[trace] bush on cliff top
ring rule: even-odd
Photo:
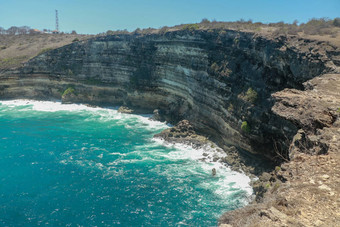
[[[186,24],[188,25],[184,25],[182,28],[182,30],[187,30],[191,31],[198,30],[199,29],[199,25],[197,24]]]

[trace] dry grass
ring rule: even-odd
[[[65,34],[36,34],[32,35],[0,35],[0,68],[11,68],[20,66],[24,62],[30,59],[45,50],[58,48],[59,47],[72,43],[73,40],[77,38],[80,40],[86,39],[93,36],[87,35]]]

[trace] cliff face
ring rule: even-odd
[[[204,31],[188,32],[184,30],[160,35],[150,35],[146,36],[130,35],[100,37],[81,42],[74,43],[37,56],[20,69],[0,72],[0,99],[16,98],[59,99],[66,101],[105,105],[125,105],[148,111],[158,109],[171,121],[186,119],[190,121],[198,131],[209,135],[223,147],[234,146],[240,150],[263,155],[275,160],[279,153],[285,156],[290,141],[297,131],[297,126],[270,111],[274,104],[272,94],[285,88],[303,89],[302,83],[324,73],[336,71],[336,62],[330,60],[332,55],[338,54],[335,48],[324,43],[295,38],[279,37],[274,38],[257,36],[252,33],[229,31],[214,32]],[[68,87],[74,88],[69,94],[63,94]]]

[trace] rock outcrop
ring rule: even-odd
[[[195,148],[200,148],[207,144],[208,143],[212,143],[205,136],[199,135],[195,132],[194,128],[191,123],[187,120],[183,120],[179,122],[175,125],[176,126],[164,130],[160,133],[156,134],[154,137],[163,139],[164,140],[171,143],[180,143],[190,145],[194,147]]]
[[[301,91],[293,89],[288,89],[272,94],[276,101],[275,105],[273,107],[273,111],[280,116],[292,122],[300,128],[300,129],[294,138],[289,151],[292,160],[296,152],[302,152],[312,154],[325,154],[329,151],[338,151],[340,147],[340,125],[339,121],[340,111],[340,74],[326,74],[319,77],[317,77],[304,83],[305,90]]]

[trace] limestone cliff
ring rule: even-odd
[[[332,62],[332,56],[340,54],[337,49],[325,43],[302,39],[295,37],[265,37],[250,33],[225,30],[221,31],[179,31],[149,35],[126,35],[98,37],[86,41],[78,42],[47,52],[34,58],[21,68],[14,70],[0,72],[0,99],[23,98],[46,99],[62,99],[66,102],[78,102],[101,105],[124,105],[147,111],[158,109],[171,121],[175,122],[182,119],[188,119],[198,131],[210,136],[223,147],[234,146],[240,150],[263,155],[273,160],[288,156],[288,145],[300,126],[277,115],[271,110],[274,104],[272,94],[285,88],[303,89],[303,82],[323,74],[331,72],[336,73],[336,61]],[[69,88],[69,92],[63,93]]]

